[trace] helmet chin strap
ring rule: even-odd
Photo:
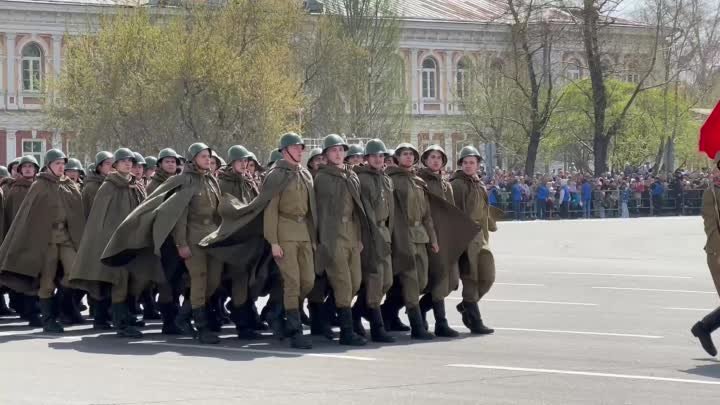
[[[287,154],[292,160],[294,162],[297,164],[301,163],[300,162],[300,160],[295,159],[294,156],[290,153],[289,149],[286,148],[285,150],[287,153]]]

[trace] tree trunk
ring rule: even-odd
[[[596,136],[593,141],[594,147],[594,172],[596,176],[600,176],[608,171],[608,158],[609,146],[611,138],[603,136]]]
[[[534,174],[537,156],[542,132],[538,130],[533,130],[530,134],[525,164],[525,174],[528,176],[533,176]]]

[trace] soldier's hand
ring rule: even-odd
[[[273,257],[277,259],[282,259],[284,255],[284,253],[280,245],[276,244],[272,244],[271,246],[272,252]]]
[[[178,252],[179,256],[184,260],[187,260],[192,257],[192,254],[189,247],[187,246],[178,246]]]
[[[439,253],[439,247],[437,243],[433,243],[431,248],[432,252],[436,254]]]

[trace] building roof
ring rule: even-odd
[[[398,14],[407,19],[457,21],[489,22],[495,21],[504,16],[507,8],[506,2],[498,0],[400,0],[398,6]]]

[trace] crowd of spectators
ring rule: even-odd
[[[551,174],[530,176],[508,170],[496,169],[492,176],[484,176],[491,204],[506,211],[506,219],[521,220],[567,218],[593,218],[683,215],[699,215],[703,191],[710,183],[710,174],[708,170],[687,172],[680,169],[669,175],[661,174],[656,175],[646,165],[638,168],[627,167],[622,173],[610,173],[600,176],[593,176],[573,171],[560,171]]]

